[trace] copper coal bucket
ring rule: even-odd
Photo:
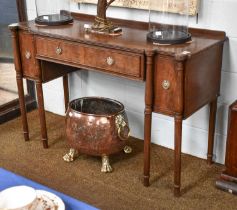
[[[102,156],[102,165],[101,172],[111,172],[112,168],[109,163],[109,155],[119,152],[123,150],[127,153],[131,153],[131,148],[126,145],[128,137],[129,139],[130,131],[128,121],[123,104],[117,101],[108,98],[94,97],[82,97],[84,98],[75,99],[69,103],[69,107],[66,114],[66,137],[67,141],[71,148],[69,153],[64,156],[64,160],[69,162],[73,161],[76,156],[81,153],[91,155],[98,156]]]

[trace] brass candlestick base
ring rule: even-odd
[[[106,19],[103,19],[97,16],[95,19],[94,24],[93,23],[91,30],[92,28],[92,32],[102,33],[111,34],[121,34],[122,30],[120,27],[114,26],[112,22]]]

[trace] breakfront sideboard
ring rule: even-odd
[[[182,121],[190,116],[206,104],[210,104],[210,115],[207,159],[209,164],[212,162],[213,146],[215,126],[215,119],[220,86],[223,46],[226,36],[224,32],[199,29],[189,29],[192,36],[192,42],[183,44],[166,46],[152,44],[146,41],[148,23],[114,19],[111,20],[123,29],[122,35],[117,36],[89,33],[84,30],[84,23],[93,23],[94,17],[89,15],[73,13],[75,19],[73,24],[61,26],[38,26],[32,21],[15,24],[9,26],[12,33],[16,74],[24,135],[25,141],[29,140],[28,125],[24,99],[23,78],[35,81],[37,94],[42,140],[44,148],[48,148],[48,142],[44,108],[42,84],[56,78],[63,76],[65,103],[65,109],[69,101],[67,73],[81,69],[98,71],[133,80],[138,80],[145,83],[144,138],[144,185],[149,187],[150,167],[150,156],[151,126],[152,112],[168,115],[174,117],[175,134],[174,139],[174,192],[176,196],[180,195],[181,161]]]

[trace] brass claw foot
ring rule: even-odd
[[[108,172],[112,172],[113,170],[113,169],[110,164],[109,161],[109,157],[106,155],[102,155],[102,163],[101,172],[108,173]]]
[[[71,162],[75,160],[75,157],[76,159],[79,155],[78,151],[76,149],[70,148],[69,153],[68,153],[63,156],[63,160],[67,162]]]
[[[124,150],[124,153],[129,154],[132,152],[132,147],[126,145],[123,150]]]

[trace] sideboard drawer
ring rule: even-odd
[[[83,63],[83,48],[80,44],[74,43],[68,42],[70,41],[62,41],[59,39],[53,39],[40,37],[36,37],[36,43],[37,55],[51,59],[54,59],[79,64]]]
[[[89,67],[93,67],[97,69],[114,73],[121,75],[132,77],[140,79],[143,79],[144,65],[144,59],[143,55],[139,54],[131,53],[118,50],[113,50],[104,48],[86,47],[84,49],[84,65]]]
[[[114,73],[115,74],[124,76],[128,76],[135,79],[144,80],[144,55],[142,54],[132,53],[124,51],[108,49],[100,47],[90,47],[87,45],[79,44],[68,41],[62,41],[59,39],[55,39],[40,37],[36,37],[36,42],[37,56],[41,56],[47,59],[51,59],[61,61],[65,61],[69,63],[77,64],[81,67],[83,66],[96,69],[101,71]]]

